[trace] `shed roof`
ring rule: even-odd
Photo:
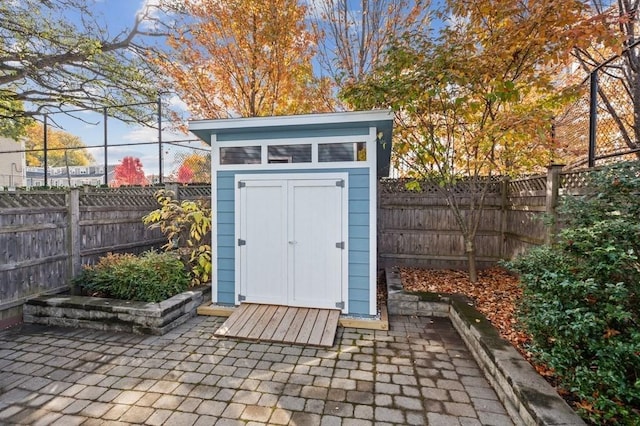
[[[377,145],[377,171],[378,177],[387,176],[389,171],[393,117],[393,112],[389,110],[372,110],[368,111],[340,112],[297,115],[222,119],[196,120],[189,122],[189,130],[206,143],[211,144],[211,136],[238,133],[248,133],[265,134],[289,130],[298,130],[343,129],[361,126],[374,127],[383,135],[381,140]]]

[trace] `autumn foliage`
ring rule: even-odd
[[[149,183],[143,170],[143,166],[139,158],[129,157],[124,157],[121,162],[121,163],[116,166],[114,172],[114,178],[110,184],[110,186],[115,187],[126,185],[148,185]]]
[[[177,182],[183,184],[190,183],[193,181],[194,173],[188,165],[184,164],[182,164],[179,168],[177,172]]]
[[[49,167],[66,166],[82,166],[91,164],[95,161],[92,155],[87,151],[86,146],[80,138],[64,131],[55,129],[49,126],[47,132],[47,163]],[[26,162],[28,166],[44,166],[44,126],[37,122],[25,128],[25,148],[28,150],[26,154]]]
[[[167,77],[165,84],[187,104],[193,118],[224,118],[234,116],[252,117],[326,111],[330,108],[329,81],[314,78],[312,60],[317,39],[305,28],[306,8],[297,0],[246,0],[218,1],[185,0],[181,5],[180,11],[184,19],[167,41],[169,49],[168,53],[157,54],[152,59]]]
[[[177,170],[172,174],[171,179],[179,183],[185,184],[194,183],[207,183],[211,182],[211,157],[209,153],[206,154],[192,153],[183,157]]]
[[[553,0],[512,1],[508,0],[449,0],[440,14],[449,17],[449,25],[442,29],[437,39],[431,31],[416,31],[399,36],[388,50],[384,61],[362,82],[344,88],[341,95],[357,109],[392,107],[396,113],[394,150],[398,168],[410,178],[434,180],[455,217],[464,240],[471,282],[477,281],[476,238],[488,189],[493,184],[492,175],[514,175],[536,171],[550,163],[553,143],[551,127],[553,117],[572,96],[572,88],[556,87],[553,78],[563,67],[573,44],[570,30],[583,18],[584,4],[577,0],[565,1],[560,8]],[[466,190],[459,191],[461,181]]]

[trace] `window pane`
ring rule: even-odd
[[[245,147],[220,147],[220,164],[261,164],[261,146],[247,146]]]
[[[345,143],[323,144],[319,144],[318,149],[318,158],[319,162],[338,162],[361,161],[366,161],[366,145],[363,141],[358,143]]]
[[[268,163],[300,163],[311,162],[311,144],[306,144],[304,145],[272,145],[268,146]]]

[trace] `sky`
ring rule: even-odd
[[[108,164],[117,164],[126,156],[136,157],[140,159],[147,175],[157,175],[159,170],[158,163],[159,153],[157,124],[153,122],[154,128],[140,125],[129,125],[120,121],[116,118],[108,117],[106,126],[108,143],[107,158]],[[82,111],[73,114],[75,118],[59,114],[51,115],[50,120],[55,122],[61,129],[81,138],[84,143],[89,147],[88,151],[95,159],[97,164],[104,165],[104,138],[105,126],[102,112]],[[192,152],[205,153],[209,146],[198,140],[193,134],[186,134],[172,132],[169,128],[168,117],[163,115],[163,128],[167,129],[162,133],[163,147],[163,175],[167,176],[179,166],[181,157]],[[145,2],[140,0],[95,0],[95,13],[101,16],[109,30],[111,34],[116,34],[124,29],[133,25],[137,12],[141,9]],[[181,108],[181,101],[174,96],[166,95],[163,101],[177,108]],[[191,140],[180,144],[192,148],[182,149],[174,145],[163,142]],[[147,145],[127,146],[123,146],[123,144],[141,143]]]

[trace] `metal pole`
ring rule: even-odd
[[[161,184],[163,183],[163,162],[162,139],[162,110],[161,97],[162,96],[158,95],[157,105],[158,123],[158,137],[159,155],[158,159],[159,163],[159,172],[158,183]]]
[[[108,117],[107,112],[107,107],[103,107],[103,122],[104,152],[104,185],[108,185],[108,155],[107,151],[108,143],[108,125],[107,121]]]
[[[48,148],[48,139],[47,135],[48,131],[48,114],[44,114],[44,125],[43,146],[44,152],[43,156],[44,176],[44,187],[48,186],[48,154],[47,156]]]
[[[596,141],[597,131],[597,109],[598,79],[597,70],[593,70],[590,75],[590,101],[589,124],[589,136],[588,159],[588,166],[591,168],[595,166]]]

